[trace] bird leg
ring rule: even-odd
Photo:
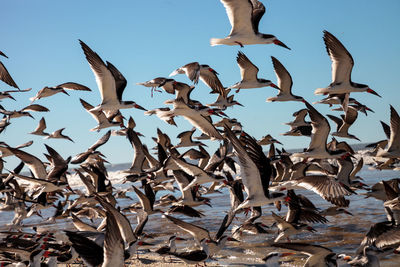
[[[234,42],[236,43],[242,48],[244,48],[244,45],[241,43],[237,41]]]

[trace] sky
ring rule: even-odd
[[[367,93],[355,93],[350,95],[376,112],[366,115],[361,114],[349,131],[366,143],[385,139],[379,120],[389,123],[389,104],[393,105],[400,113],[400,99],[397,82],[400,72],[400,46],[399,25],[400,0],[377,1],[373,0],[303,1],[265,0],[266,12],[260,23],[259,32],[275,35],[292,50],[273,45],[225,46],[210,47],[209,42],[211,37],[223,38],[229,34],[230,26],[224,7],[219,0],[88,1],[16,0],[3,0],[0,12],[0,48],[9,58],[0,58],[21,89],[32,88],[30,92],[13,94],[17,101],[6,99],[0,103],[8,110],[18,110],[30,104],[29,99],[45,86],[53,86],[66,82],[77,82],[89,87],[93,92],[69,91],[70,96],[59,94],[35,102],[50,109],[48,113],[32,113],[35,119],[24,117],[11,120],[11,125],[0,135],[0,139],[13,147],[33,139],[33,145],[24,150],[42,159],[46,143],[54,148],[65,158],[75,155],[85,150],[107,131],[89,132],[97,124],[80,104],[79,97],[93,105],[98,105],[101,100],[94,76],[85,58],[78,41],[82,40],[105,60],[112,62],[127,79],[128,83],[122,100],[131,100],[148,109],[164,107],[163,101],[174,97],[165,93],[156,93],[151,98],[150,89],[135,84],[159,77],[167,77],[174,69],[194,61],[209,65],[217,71],[224,86],[229,86],[241,80],[236,60],[237,51],[242,51],[259,69],[259,77],[277,82],[271,60],[272,55],[282,62],[293,78],[293,93],[313,102],[323,98],[313,93],[316,88],[329,86],[331,79],[331,63],[322,40],[323,30],[329,31],[339,39],[353,56],[355,63],[352,75],[352,81],[366,84],[379,93],[382,99]],[[248,133],[258,139],[269,134],[281,141],[286,149],[307,147],[310,139],[306,137],[286,137],[279,135],[290,129],[282,123],[292,121],[292,113],[304,107],[304,103],[288,102],[265,103],[266,98],[276,95],[277,91],[270,87],[249,90],[243,90],[234,97],[245,107],[229,108],[225,113],[241,122]],[[165,123],[155,116],[145,116],[142,111],[134,109],[121,111],[126,118],[133,117],[137,125],[135,129],[146,136],[140,140],[152,148],[155,144],[150,138],[156,135],[157,127],[170,136],[174,144],[178,143],[176,135],[193,127],[182,118],[176,119],[178,128]],[[113,136],[100,150],[112,164],[130,162],[133,157],[133,151],[126,137]],[[76,143],[58,139],[45,140],[41,137],[27,134],[35,129],[42,116],[46,119],[48,133],[66,127],[64,134],[69,135]],[[209,94],[210,89],[200,81],[191,96],[204,104],[214,102],[217,96]],[[322,113],[339,116],[340,112],[332,111],[325,105],[314,106]],[[6,159],[6,168],[13,169],[18,162],[13,156]],[[213,153],[219,142],[208,141],[209,153]],[[173,77],[178,81],[192,84],[183,74]],[[13,89],[0,81],[0,91]],[[332,130],[336,127],[330,120]],[[195,136],[201,135],[197,129]]]

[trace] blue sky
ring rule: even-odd
[[[259,76],[276,82],[270,56],[278,58],[291,74],[294,82],[293,92],[312,102],[323,98],[312,94],[316,88],[327,86],[331,81],[331,64],[322,39],[322,30],[328,30],[344,44],[354,58],[353,81],[367,84],[380,94],[382,98],[367,94],[352,94],[358,101],[367,105],[375,111],[367,116],[361,114],[349,132],[355,134],[364,142],[372,142],[385,138],[378,120],[389,122],[389,103],[400,112],[400,108],[397,82],[400,68],[399,18],[400,2],[396,0],[388,1],[357,0],[323,1],[286,1],[278,0],[262,1],[268,10],[260,23],[260,32],[273,34],[290,47],[292,51],[273,45],[254,45],[243,48],[223,46],[212,47],[208,44],[211,37],[224,38],[231,29],[223,5],[219,0],[89,1],[26,1],[4,0],[0,12],[1,51],[8,55],[9,59],[0,58],[21,89],[32,88],[31,92],[14,95],[18,101],[4,100],[1,104],[8,110],[18,110],[30,104],[29,99],[45,86],[53,86],[70,80],[91,87],[92,92],[69,91],[70,97],[61,94],[36,101],[50,109],[51,113],[33,113],[35,120],[25,117],[12,120],[11,124],[0,137],[12,147],[32,139],[34,143],[27,151],[43,158],[44,143],[53,147],[63,156],[75,155],[88,147],[107,131],[96,133],[88,131],[97,124],[79,103],[79,97],[94,105],[100,104],[100,97],[94,77],[79,45],[78,39],[83,40],[105,60],[112,62],[124,75],[128,81],[123,100],[132,100],[149,109],[165,106],[163,102],[173,96],[157,92],[152,99],[149,89],[135,84],[161,76],[167,77],[175,68],[194,61],[209,65],[219,72],[222,83],[227,87],[241,79],[236,61],[236,55],[240,48],[260,70]],[[243,90],[234,98],[245,106],[227,110],[228,115],[241,121],[246,131],[257,138],[269,133],[284,143],[285,148],[307,147],[310,139],[303,137],[283,137],[278,135],[290,129],[281,123],[292,121],[292,113],[305,106],[301,103],[266,103],[265,99],[276,94],[276,89],[268,87],[251,90]],[[143,142],[152,147],[151,137],[156,135],[157,126],[173,138],[180,132],[191,129],[191,125],[182,118],[177,120],[178,129],[163,122],[154,116],[148,117],[138,110],[123,110],[124,117],[132,116],[137,124],[137,130],[144,134]],[[112,164],[132,161],[133,151],[125,137],[114,137],[100,149]],[[43,115],[46,120],[49,133],[65,126],[65,133],[75,140],[74,144],[65,140],[44,140],[40,137],[26,134],[34,130]],[[209,90],[201,81],[191,96],[205,103],[214,102],[216,96],[208,94]],[[330,111],[325,105],[317,105],[317,109],[323,114],[333,114],[339,117],[339,112]],[[12,168],[18,161],[8,157],[6,167]],[[186,76],[181,75],[174,78],[179,81],[190,83]],[[5,83],[0,83],[0,91],[11,89]],[[209,142],[211,153],[216,146],[215,142]]]

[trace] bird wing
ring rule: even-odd
[[[116,82],[112,73],[102,60],[97,53],[96,53],[88,46],[83,42],[79,40],[87,60],[95,76],[96,80],[102,99],[102,103],[109,102],[116,102],[117,100]]]
[[[253,7],[252,3],[248,0],[221,0],[226,10],[230,23],[232,27],[229,36],[236,35],[246,35],[254,32],[252,21]]]
[[[247,190],[248,196],[249,199],[254,198],[258,195],[262,195],[265,196],[263,192],[263,184],[262,184],[260,172],[258,168],[244,148],[241,143],[228,127],[225,126],[226,136],[231,142],[235,150],[241,167],[242,181]]]
[[[343,124],[343,120],[341,118],[328,114],[327,113],[327,117],[331,119],[337,126],[337,127],[336,131],[339,132],[339,130],[342,126]]]
[[[67,82],[56,86],[56,87],[60,87],[64,89],[71,90],[89,91],[91,91],[91,89],[81,84],[73,82]]]
[[[148,197],[133,185],[132,186],[140,201],[142,207],[145,212],[148,212],[153,210],[151,203]]]
[[[299,251],[310,256],[320,254],[318,255],[327,254],[325,255],[332,253],[332,250],[328,248],[322,246],[309,244],[305,243],[298,243],[293,242],[289,243],[275,243],[271,246],[276,247]],[[322,255],[321,258],[325,258]]]
[[[218,92],[221,96],[226,97],[227,93],[217,75],[218,73],[214,70],[211,68],[201,68],[200,71],[200,79],[209,87],[214,91],[212,92]]]
[[[114,65],[107,61],[107,67],[111,73],[114,78],[115,82],[116,90],[117,97],[119,101],[121,101],[124,90],[126,88],[127,82],[126,78],[122,75],[122,74]]]
[[[326,47],[329,56],[330,56],[332,63],[332,83],[339,83],[349,81],[351,81],[351,73],[354,63],[352,56],[338,39],[330,33],[324,30],[324,37],[323,37]]]
[[[392,105],[391,107],[390,105],[390,110],[391,114],[390,119],[390,137],[388,145],[388,150],[389,152],[393,150],[396,151],[396,150],[400,150],[400,118],[397,112]]]
[[[110,130],[105,134],[92,145],[88,150],[90,150],[94,151],[99,147],[103,145],[107,142],[108,142],[109,139],[111,135],[111,130]]]
[[[29,105],[23,108],[21,111],[26,111],[43,112],[49,112],[49,109],[41,105],[37,104],[33,104]]]
[[[278,86],[283,93],[287,94],[291,94],[292,83],[293,84],[291,75],[281,63],[280,61],[275,58],[276,57],[271,56],[274,68],[278,81]]]
[[[209,232],[208,230],[190,223],[183,221],[168,215],[164,214],[163,216],[169,220],[183,230],[187,232],[192,235],[195,239],[199,241],[205,238],[207,239],[211,239],[210,236]]]
[[[9,147],[8,149],[17,157],[27,165],[34,175],[34,176],[38,178],[42,178],[47,177],[47,174],[46,169],[42,161],[36,157],[32,155],[21,150]]]
[[[305,101],[312,124],[312,132],[311,141],[308,150],[311,150],[316,149],[314,150],[326,149],[326,145],[328,136],[330,131],[330,127],[328,122],[325,117],[321,114],[311,105],[307,102]]]
[[[0,80],[1,80],[7,84],[11,86],[19,89],[19,88],[15,82],[12,78],[8,71],[1,61],[0,62]]]
[[[102,266],[124,266],[124,244],[119,227],[112,213],[108,212],[106,214],[106,229],[104,243],[103,251],[104,257],[104,261]]]
[[[237,57],[237,62],[239,66],[241,74],[241,77],[242,81],[252,81],[257,80],[257,76],[259,69],[249,60],[245,54],[240,51],[239,50]]]
[[[257,33],[259,32],[258,27],[259,27],[259,23],[261,19],[265,13],[265,7],[260,1],[256,0],[251,0],[252,6],[253,6],[252,11],[252,16],[251,20],[254,32]]]
[[[44,117],[43,116],[39,122],[39,125],[37,127],[34,131],[35,132],[43,132],[46,128],[47,127],[46,124]]]

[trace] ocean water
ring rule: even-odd
[[[370,227],[375,223],[386,220],[382,201],[371,198],[365,198],[365,191],[359,190],[357,195],[350,196],[350,205],[348,209],[354,216],[342,214],[328,217],[329,222],[325,224],[315,224],[311,225],[318,231],[314,233],[304,233],[290,237],[293,242],[307,242],[328,247],[338,254],[342,253],[353,255]],[[213,264],[243,266],[263,266],[262,260],[269,252],[278,250],[269,246],[277,235],[277,228],[271,228],[272,234],[254,235],[243,234],[241,243],[229,242],[225,248],[208,261]],[[211,198],[212,207],[202,206],[197,208],[206,215],[201,218],[191,218],[176,214],[171,216],[193,223],[209,230],[212,236],[218,229],[223,218],[230,207],[229,193],[227,189],[222,189],[220,193],[214,193],[206,196]],[[152,214],[145,228],[144,232],[154,235],[154,239],[147,240],[154,244],[154,249],[166,243],[170,235],[174,234],[191,239],[190,236],[164,218],[159,214]],[[54,212],[53,208],[42,211],[43,219],[36,215],[24,220],[22,230],[29,230],[33,225],[43,230],[73,230],[74,226],[69,219],[58,220],[53,224],[48,224],[44,220]],[[399,172],[390,170],[371,170],[369,166],[365,166],[358,174],[364,179],[364,183],[372,185],[382,180],[400,177]],[[258,220],[267,225],[273,225],[271,210],[283,216],[286,214],[286,208],[283,204],[282,209],[279,213],[274,206],[263,206],[263,216]],[[322,209],[328,208],[331,204],[312,192],[305,190],[296,190],[296,194],[302,194],[309,198],[316,206]],[[124,175],[119,171],[108,172],[110,179],[115,189],[130,189],[130,183],[122,184]],[[14,215],[12,211],[0,213],[0,230],[8,230],[14,228],[9,225]],[[393,254],[381,259],[381,266],[400,266],[400,256]],[[232,227],[239,226],[246,218],[244,214],[238,214],[225,234],[230,234]],[[130,192],[127,194],[135,200],[119,199],[118,205],[122,208],[129,206],[137,199],[134,193]],[[69,180],[72,189],[83,188],[79,178],[70,175]],[[300,266],[306,256],[298,254],[293,262],[289,262],[287,266]],[[189,249],[194,243],[190,240],[183,242],[177,242],[178,250]],[[136,224],[136,214],[127,214],[134,228]],[[156,194],[156,199],[171,192],[161,191]],[[358,157],[363,155],[365,163],[370,160],[364,153],[360,153]],[[99,224],[101,220],[96,220],[94,224]],[[180,192],[176,190],[175,195],[179,196]]]

